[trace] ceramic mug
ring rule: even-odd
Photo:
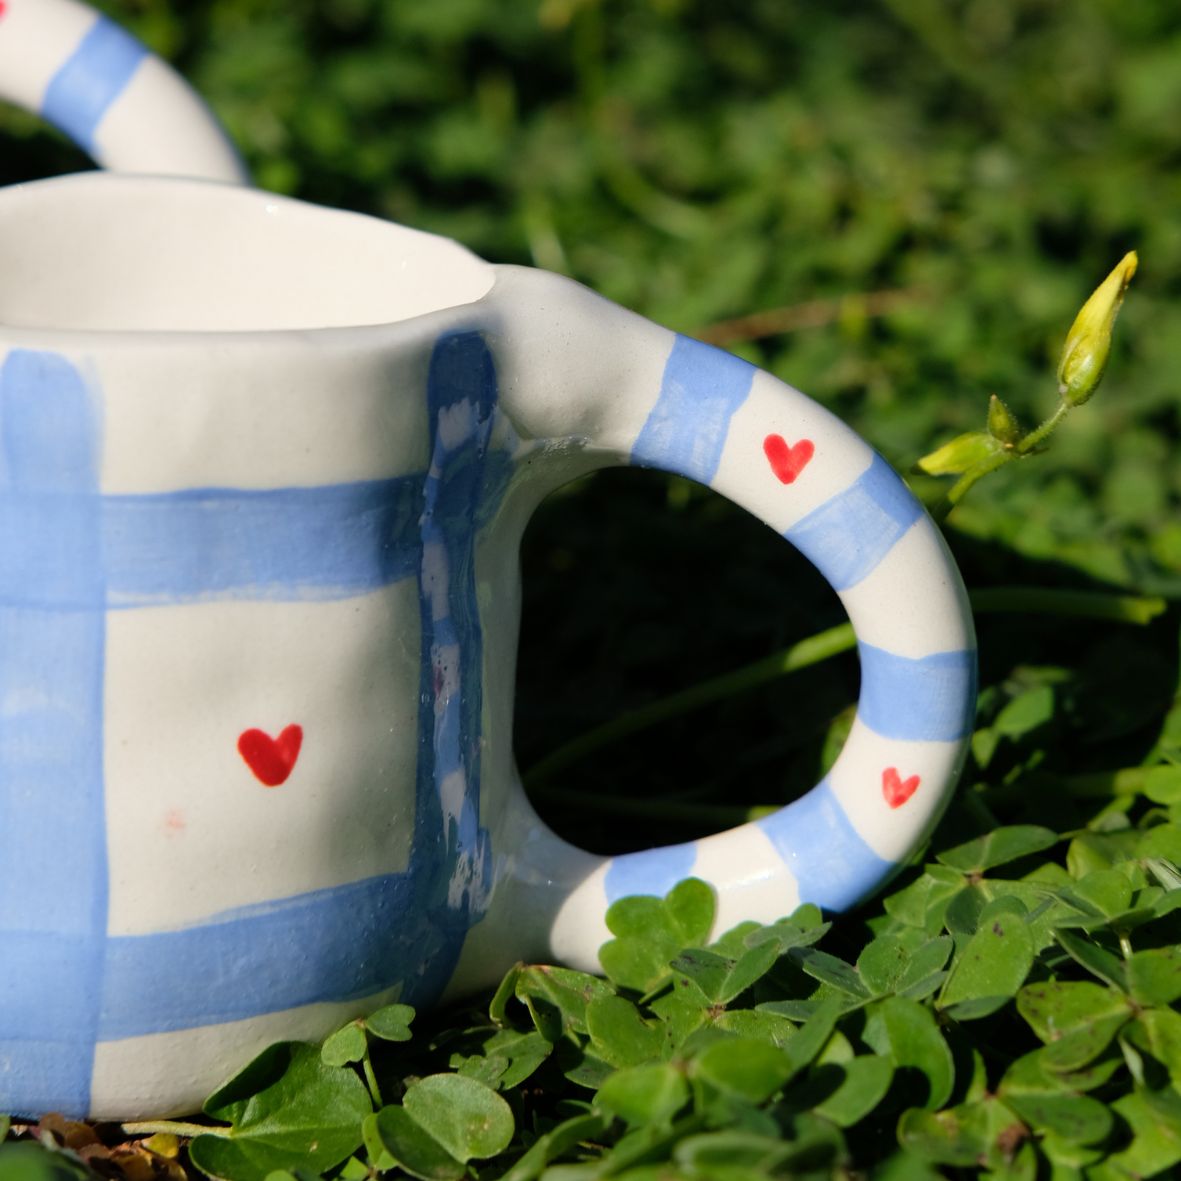
[[[555,274],[483,262],[453,242],[381,221],[206,181],[90,173],[0,191],[0,1110],[127,1118],[185,1112],[270,1041],[320,1037],[352,1017],[396,998],[418,1005],[493,982],[517,958],[552,959],[594,971],[608,903],[625,894],[662,892],[692,873],[717,887],[719,930],[745,919],[772,921],[806,900],[839,911],[877,889],[930,831],[958,774],[974,707],[974,641],[963,587],[940,534],[898,477],[851,429],[802,394],[735,357],[654,325]],[[610,463],[649,466],[698,480],[751,511],[811,559],[840,595],[858,636],[862,678],[856,721],[835,766],[809,794],[762,821],[694,842],[606,859],[572,847],[546,830],[525,800],[509,748],[519,602],[518,541],[532,510],[553,488]]]

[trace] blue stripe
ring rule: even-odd
[[[107,112],[129,83],[148,53],[144,46],[112,21],[102,16],[84,36],[75,51],[63,64],[50,81],[42,105],[42,115],[84,148],[93,152],[96,132]]]
[[[660,394],[633,446],[631,462],[636,465],[657,467],[709,485],[718,469],[732,417],[748,396],[756,369],[745,361],[703,343],[678,335],[665,367]]]
[[[64,613],[0,605],[0,919],[0,1110],[86,1112],[97,1030],[108,903],[102,741],[105,614],[89,611]],[[99,409],[74,367],[56,354],[16,350],[0,366],[0,498],[59,497],[65,507],[54,517],[52,534],[34,540],[41,555],[82,602],[102,601],[104,572],[98,517]],[[22,565],[22,547],[35,539],[19,532],[0,539],[0,570]]]
[[[853,484],[818,507],[784,533],[784,537],[808,557],[836,590],[848,589],[867,577],[923,513],[920,504],[885,460],[875,454],[869,467]]]
[[[808,794],[772,815],[755,823],[767,835],[798,882],[801,902],[809,902],[834,911],[846,910],[874,891],[897,869],[896,865],[879,857],[856,832],[827,781],[823,781]]]
[[[976,653],[970,650],[948,651],[917,658],[902,657],[860,642],[861,687],[858,705],[858,717],[869,728],[886,738],[916,741],[955,741],[970,734],[974,724],[976,701]]]
[[[609,904],[630,895],[665,895],[679,882],[690,875],[696,860],[696,846],[693,841],[614,857],[605,876],[604,887]]]
[[[151,495],[100,496],[95,492],[64,495],[40,490],[10,493],[0,504],[0,551],[18,556],[0,568],[0,604],[71,610],[169,605],[226,598],[257,600],[333,600],[366,593],[413,574],[418,566],[418,521],[422,505],[422,475],[397,479],[262,491],[215,488]],[[69,553],[56,544],[64,523],[81,514],[98,519],[107,570],[106,585],[82,578]]]
[[[108,945],[99,1038],[109,1040],[249,1018],[265,1012],[319,1002],[353,999],[372,995],[411,977],[418,967],[416,942],[422,939],[421,925],[411,912],[415,875],[408,873],[381,876],[343,886],[225,912],[199,926],[170,932],[110,938]]]

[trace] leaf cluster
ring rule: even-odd
[[[226,1181],[364,1181],[383,1176],[449,1181],[470,1177],[526,1181],[767,1181],[778,1178],[977,1176],[1011,1180],[1069,1176],[1105,1181],[1157,1175],[1181,1164],[1181,839],[1170,825],[1075,836],[1060,862],[1036,857],[1061,843],[1051,829],[1014,825],[949,848],[893,891],[856,941],[808,905],[772,925],[742,924],[709,942],[715,909],[711,888],[690,878],[666,896],[621,899],[608,912],[613,939],[601,949],[604,978],[549,965],[517,965],[482,1010],[466,1011],[410,1037],[412,1010],[399,1004],[345,1026],[319,1047],[293,1042],[273,1047],[207,1101],[208,1128],[188,1145],[189,1161],[204,1175]],[[40,1155],[30,1181],[81,1175],[60,1153]],[[0,1147],[0,1165],[35,1159],[25,1141]]]

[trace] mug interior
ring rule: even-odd
[[[493,286],[494,268],[450,240],[358,214],[325,209],[248,188],[181,179],[92,173],[16,186],[0,192],[0,327],[109,332],[257,332],[387,324],[481,299]]]

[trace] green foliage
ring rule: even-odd
[[[0,1144],[0,1175],[7,1181],[79,1181],[88,1175],[84,1167],[78,1162],[69,1159],[59,1152],[48,1153],[32,1142]]]
[[[903,469],[932,451],[948,474],[1006,453],[1057,405],[1054,368],[1081,300],[1129,248],[1142,265],[1111,345],[1103,388],[1058,429],[1048,452],[983,480],[944,530],[977,603],[983,686],[963,785],[924,858],[856,914],[832,918],[807,907],[769,926],[746,925],[709,942],[713,900],[700,882],[613,907],[601,978],[550,965],[522,965],[475,1008],[416,1016],[397,1004],[339,1030],[320,1047],[277,1046],[211,1098],[187,1167],[238,1181],[371,1181],[375,1174],[516,1181],[752,1181],[771,1177],[1126,1179],[1169,1174],[1181,1165],[1181,615],[1181,469],[1179,192],[1181,16],[1166,3],[886,0],[801,6],[697,0],[385,3],[380,0],[103,0],[102,6],[182,67],[219,110],[262,186],[451,235],[490,259],[558,269],[653,319],[725,344],[820,399]],[[689,483],[631,471],[588,478],[542,506],[527,538],[517,749],[525,768],[586,728],[810,637],[842,618],[827,585],[757,522]],[[534,795],[545,818],[577,842],[610,851],[683,839],[790,800],[817,780],[842,747],[857,694],[856,662],[839,642],[758,694],[719,693],[704,711],[577,761]],[[84,167],[83,157],[27,116],[0,111],[0,183]],[[53,1133],[0,1119],[0,1176],[15,1181],[70,1181],[88,1169]],[[917,475],[914,488],[934,504],[939,481]]]
[[[205,1114],[219,1122],[190,1143],[190,1160],[203,1174],[226,1181],[304,1181],[334,1174],[355,1181],[399,1171],[424,1181],[458,1181],[465,1176],[550,1181],[614,1177],[760,1181],[783,1177],[928,1176],[932,1170],[997,1177],[1080,1176],[1102,1180],[1159,1174],[1181,1161],[1181,955],[1176,948],[1181,885],[1152,885],[1134,853],[1153,828],[1115,829],[1109,853],[1126,890],[1106,870],[1049,861],[1014,875],[1001,872],[1047,846],[1046,835],[1024,825],[952,848],[896,886],[878,920],[858,933],[821,922],[811,906],[767,927],[746,923],[707,944],[713,894],[697,880],[681,883],[664,899],[626,899],[610,915],[618,937],[667,946],[677,930],[694,936],[666,955],[663,970],[640,973],[626,955],[604,978],[540,965],[514,967],[486,1010],[442,1014],[410,1040],[353,1046],[337,1032],[320,1048],[291,1043],[271,1048],[208,1101]],[[67,1158],[21,1143],[10,1146],[41,1170],[76,1168]],[[362,1059],[394,1102],[374,1104],[362,1078]],[[29,1181],[56,1181],[57,1172],[31,1172]],[[328,1066],[331,1057],[345,1057],[357,1066]],[[396,1014],[404,1029],[412,1015],[401,1005]]]
[[[188,1149],[192,1162],[207,1175],[227,1181],[263,1181],[275,1169],[303,1165],[315,1171],[330,1168],[346,1158],[361,1142],[360,1121],[371,1112],[370,1097],[361,1079],[350,1070],[325,1064],[321,1050],[301,1043],[283,1043],[270,1048],[206,1101],[203,1112],[212,1119],[226,1123],[230,1127],[196,1136]]]

